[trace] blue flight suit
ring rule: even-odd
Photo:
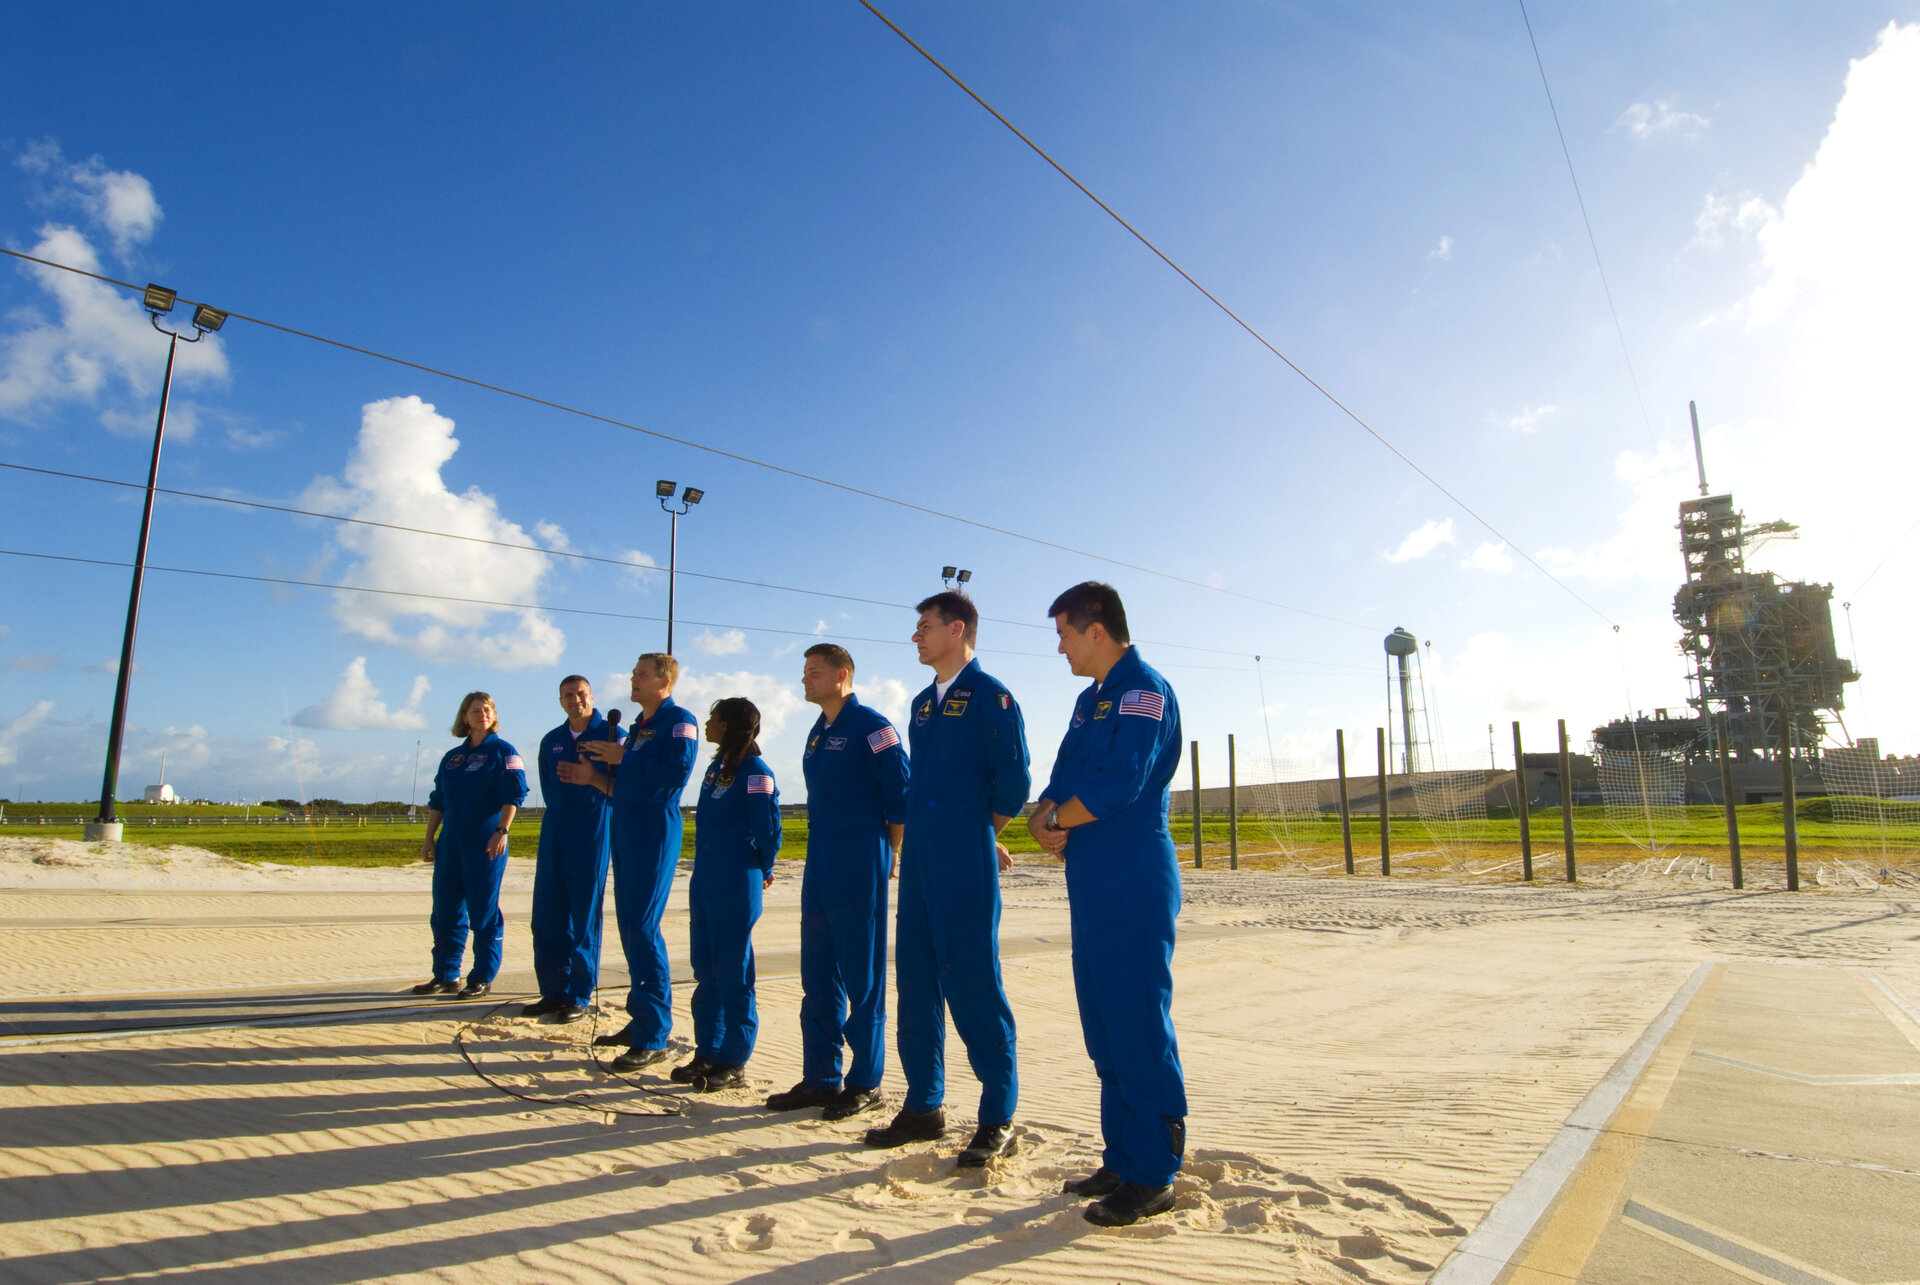
[[[981,1089],[978,1123],[984,1127],[1011,1123],[1018,1095],[1014,1021],[1001,979],[997,938],[1001,906],[993,815],[1017,816],[1025,805],[1031,781],[1021,713],[1005,687],[970,660],[940,698],[931,684],[914,699],[909,738],[913,766],[902,856],[897,922],[896,973],[899,1008],[897,1046],[907,1083],[906,1109],[927,1112],[944,1104],[945,1011],[949,1009]]]
[[[750,755],[729,771],[716,754],[701,782],[695,818],[695,860],[689,888],[691,962],[696,984],[690,1003],[695,1027],[695,1055],[727,1066],[745,1064],[752,1054],[757,1030],[754,958],[750,934],[761,913],[763,882],[771,877],[782,836],[777,787],[770,768],[760,756]]]
[[[1171,1013],[1171,963],[1182,894],[1175,849],[1168,825],[1169,785],[1180,760],[1181,732],[1177,700],[1165,680],[1130,647],[1102,681],[1080,694],[1043,797],[1058,806],[1076,797],[1097,819],[1070,830],[1065,855],[1072,935],[1073,972],[1085,1043],[1100,1080],[1104,1165],[1126,1181],[1154,1187],[1168,1185],[1182,1166],[1187,1103]]]
[[[474,958],[469,983],[491,983],[501,966],[504,919],[499,906],[499,891],[507,860],[505,849],[497,859],[485,853],[505,806],[520,806],[528,792],[523,763],[513,746],[491,731],[477,747],[464,740],[442,757],[427,807],[444,815],[436,843],[432,888],[433,976],[440,981],[456,981],[471,924]]]
[[[545,809],[540,831],[532,901],[532,930],[535,972],[541,999],[589,1006],[597,983],[603,915],[602,906],[611,850],[612,805],[610,797],[591,784],[564,784],[556,770],[564,762],[596,762],[579,754],[578,743],[613,739],[617,734],[596,709],[577,738],[565,722],[548,733],[540,743],[537,768]]]
[[[693,714],[668,699],[646,720],[635,719],[624,742],[626,757],[612,769],[612,843],[616,918],[631,980],[626,1007],[630,1020],[626,1031],[634,1051],[665,1048],[672,1024],[670,971],[661,922],[678,865],[683,835],[679,801],[693,768],[701,738]]]
[[[842,1087],[841,1046],[844,1041],[852,1055],[843,1084],[854,1091],[876,1088],[883,1077],[889,882],[893,856],[888,825],[905,823],[910,770],[900,737],[887,718],[850,694],[831,725],[820,715],[809,734],[802,764],[808,792],[808,837],[801,895],[801,946],[803,1078],[810,1086],[833,1091]]]

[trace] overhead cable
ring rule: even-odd
[[[146,571],[225,580],[483,606],[501,610],[531,611],[663,624],[664,616],[497,600],[311,580],[148,564]],[[712,629],[735,630],[800,638],[828,636],[816,630],[801,630],[675,617],[677,623]],[[134,565],[126,561],[0,548],[0,556],[125,569]],[[905,647],[913,645],[908,639],[859,636],[835,633],[833,640]],[[1197,665],[1181,662],[1163,662],[1157,667],[1224,672],[1250,672],[1243,667]],[[1051,659],[1058,653],[979,648],[982,654]],[[1346,674],[1281,671],[1300,677],[1345,678]]]
[[[1640,386],[1598,247],[1597,242],[1557,110],[1524,0],[1518,0],[1519,5],[1574,192],[1628,374],[1642,417],[1650,445],[1657,453],[1658,445],[1652,428],[1650,414]]]
[[[481,380],[232,310],[222,309],[230,320],[244,322],[425,373],[582,418],[631,431],[800,480],[1014,539],[1192,587],[1355,629],[1372,630],[1376,627],[1086,550],[803,471]],[[83,276],[138,293],[145,287],[0,246],[0,254]],[[197,306],[203,302],[179,296],[180,302]]]
[[[1287,355],[1110,206],[916,40],[868,0],[856,0],[1106,214],[1163,263],[1360,428],[1535,569],[1589,611],[1607,623],[1613,621],[1515,543]]]
[[[427,536],[618,567],[630,571],[663,571],[655,565],[637,563],[623,559],[392,523],[222,495],[155,486],[157,493],[188,499]],[[906,611],[914,610],[911,604],[678,568],[675,574],[711,581]],[[134,490],[145,490],[145,483],[0,461],[0,468]],[[1237,657],[1246,654],[1238,650],[1142,639],[1147,645]],[[1279,657],[1282,662],[1342,669],[1364,669],[1370,673],[1370,667],[1293,657]],[[1034,630],[1052,630],[1052,625],[981,615],[981,621]]]

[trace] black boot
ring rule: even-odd
[[[937,1107],[929,1111],[913,1111],[903,1107],[888,1125],[882,1128],[868,1130],[864,1138],[868,1146],[882,1148],[897,1147],[911,1142],[934,1140],[944,1135],[946,1126],[943,1108]]]
[[[455,994],[461,989],[461,983],[456,980],[443,981],[435,978],[411,988],[411,994],[425,996]]]
[[[822,1120],[833,1121],[847,1119],[884,1105],[885,1098],[878,1088],[854,1089],[844,1087],[822,1110]]]
[[[715,1063],[689,1081],[689,1087],[696,1093],[710,1093],[744,1086],[748,1083],[744,1071],[744,1064],[721,1064]]]
[[[968,1145],[957,1157],[956,1163],[959,1168],[982,1168],[991,1158],[1009,1153],[1012,1143],[1011,1124],[988,1125],[982,1124],[977,1129]]]
[[[1062,1192],[1092,1199],[1102,1198],[1114,1192],[1122,1184],[1118,1173],[1102,1165],[1087,1177],[1065,1181]]]
[[[697,1054],[687,1062],[673,1068],[669,1076],[670,1080],[679,1083],[692,1083],[695,1078],[704,1075],[715,1066],[714,1062],[703,1055]]]
[[[1141,1219],[1163,1213],[1173,1207],[1173,1186],[1153,1187],[1122,1181],[1113,1192],[1084,1209],[1085,1220],[1100,1226],[1113,1227],[1127,1226]]]
[[[770,1095],[765,1104],[768,1111],[783,1112],[828,1105],[838,1097],[838,1091],[815,1086],[803,1080],[788,1090]]]
[[[672,1056],[669,1049],[635,1049],[614,1059],[610,1065],[614,1072],[624,1074],[639,1070],[667,1060]]]

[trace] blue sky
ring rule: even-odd
[[[1534,4],[1531,14],[1649,416],[1642,418],[1517,7],[896,3],[892,17],[1266,336],[1512,541],[1496,538],[1263,350],[854,2],[800,6],[35,6],[16,15],[0,117],[0,242],[256,316],[1233,593],[1215,592],[828,488],[239,321],[181,360],[162,484],[642,563],[667,561],[656,477],[708,490],[681,530],[684,569],[903,604],[936,589],[942,563],[972,568],[986,662],[1021,698],[1042,777],[1076,688],[1044,625],[1052,594],[1090,575],[1120,587],[1147,658],[1165,668],[1216,781],[1226,745],[1292,762],[1326,757],[1336,726],[1365,744],[1382,715],[1381,634],[1401,623],[1431,642],[1425,677],[1448,756],[1484,754],[1487,723],[1521,719],[1531,743],[1686,696],[1669,606],[1680,573],[1673,510],[1694,489],[1685,403],[1700,401],[1711,480],[1758,520],[1785,516],[1805,529],[1758,560],[1855,601],[1850,731],[1918,751],[1920,706],[1895,657],[1915,621],[1912,519],[1920,186],[1920,5]],[[432,754],[466,689],[494,692],[510,738],[528,745],[557,721],[556,680],[576,669],[624,706],[614,675],[663,640],[659,623],[571,613],[665,614],[658,575],[172,498],[157,510],[155,564],[536,604],[518,612],[165,574],[148,577],[122,795],[167,771],[189,795],[407,797],[417,740]],[[0,268],[0,463],[142,480],[165,346],[124,293],[12,264]],[[96,791],[127,587],[124,570],[0,556],[0,795],[82,799]],[[744,692],[769,713],[768,757],[799,796],[799,650],[813,634],[849,642],[870,698],[894,711],[927,680],[905,643],[911,611],[683,577],[679,634],[691,703]],[[0,469],[0,548],[127,561],[138,522],[137,492]]]

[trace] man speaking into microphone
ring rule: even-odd
[[[541,740],[538,755],[538,774],[545,806],[538,847],[532,906],[533,959],[540,999],[523,1007],[522,1015],[568,1024],[585,1017],[597,984],[602,922],[602,904],[610,857],[611,799],[594,785],[595,769],[582,760],[581,743],[614,739],[618,710],[607,720],[596,711],[589,680],[576,674],[561,680],[558,699],[568,718]]]

